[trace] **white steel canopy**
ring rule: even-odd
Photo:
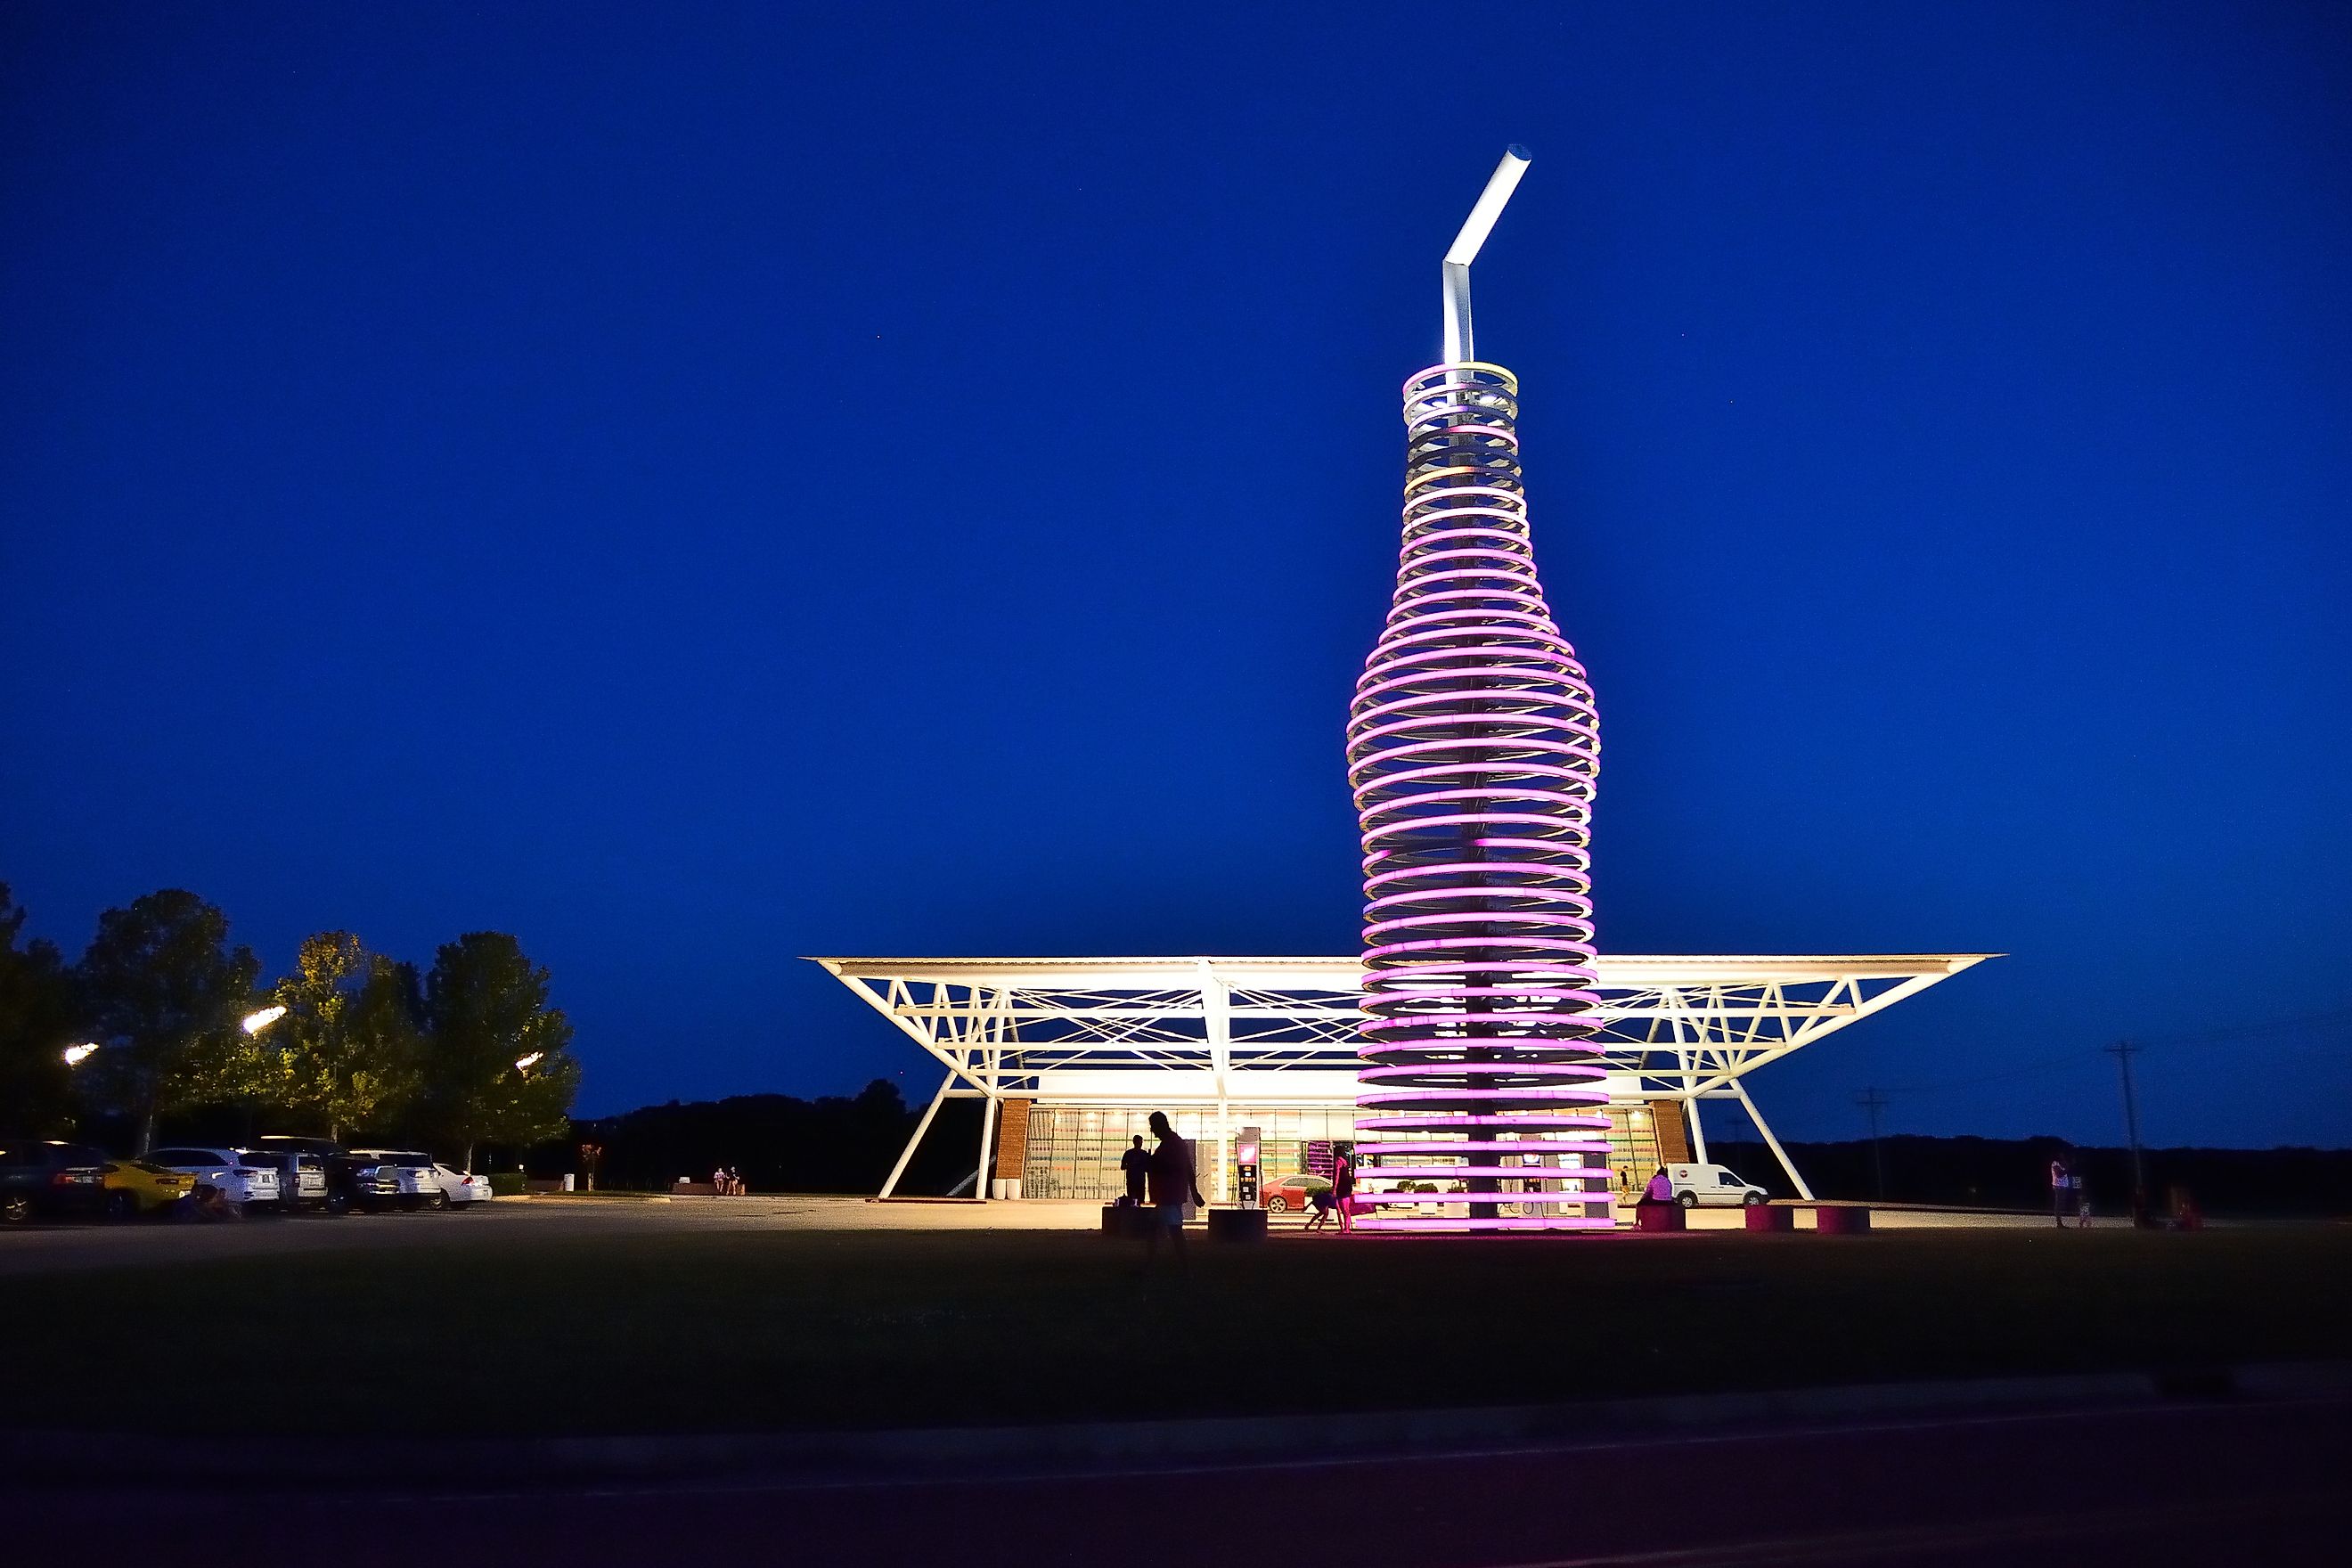
[[[1361,966],[1355,957],[1197,957],[1076,958],[814,958],[942,1065],[947,1074],[882,1193],[888,1195],[945,1098],[982,1097],[983,1152],[1001,1100],[1012,1098],[1062,1104],[1215,1106],[1223,1171],[1223,1110],[1231,1103],[1354,1103]],[[1997,954],[1943,953],[1840,956],[1601,955],[1598,960],[1601,1051],[1612,1100],[1677,1100],[1688,1109],[1698,1159],[1706,1160],[1699,1100],[1737,1100],[1804,1196],[1812,1196],[1740,1082],[1745,1075]]]

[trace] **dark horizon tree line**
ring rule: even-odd
[[[569,1019],[550,1003],[550,976],[505,932],[470,931],[439,947],[428,971],[371,949],[348,930],[322,931],[302,940],[291,970],[265,986],[251,948],[230,944],[228,917],[192,891],[166,888],[103,912],[83,956],[70,963],[52,942],[18,942],[27,915],[0,882],[0,1135],[94,1137],[99,1127],[130,1128],[137,1153],[153,1146],[159,1121],[232,1117],[248,1130],[305,1132],[342,1141],[359,1134],[434,1144],[470,1164],[482,1145],[519,1148],[566,1133],[580,1076]],[[284,1011],[251,1030],[244,1021],[269,1008]]]

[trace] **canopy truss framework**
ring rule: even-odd
[[[1218,1200],[1223,1198],[1228,1105],[1278,1100],[1353,1102],[1362,969],[1357,958],[1148,957],[1144,958],[814,958],[940,1064],[946,1074],[879,1195],[889,1196],[944,1100],[982,1099],[981,1162],[984,1165],[1000,1103],[1013,1098],[1056,1103],[1214,1105]],[[1737,1100],[1803,1196],[1813,1195],[1741,1083],[1748,1073],[1906,999],[1995,953],[1836,956],[1601,956],[1597,961],[1602,1028],[1596,1038],[1615,1097],[1679,1100],[1687,1110],[1697,1159],[1706,1160],[1700,1100]]]

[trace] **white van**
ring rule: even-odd
[[[1675,1200],[1684,1207],[1758,1205],[1769,1202],[1769,1194],[1762,1188],[1745,1182],[1725,1166],[1707,1164],[1675,1164],[1664,1167],[1673,1186]]]

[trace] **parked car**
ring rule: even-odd
[[[432,1167],[447,1205],[463,1208],[494,1197],[489,1175],[457,1172],[448,1165],[437,1163]]]
[[[1299,1172],[1268,1179],[1261,1188],[1263,1206],[1269,1212],[1276,1214],[1306,1209],[1316,1193],[1330,1191],[1333,1184],[1329,1179],[1310,1173]]]
[[[420,1207],[446,1208],[449,1200],[436,1172],[436,1164],[429,1154],[415,1151],[372,1149],[351,1151],[352,1158],[378,1163],[392,1172],[397,1184],[395,1202],[400,1208],[413,1210]]]
[[[227,1202],[243,1206],[259,1205],[277,1206],[280,1198],[279,1173],[276,1169],[248,1163],[236,1151],[225,1148],[172,1147],[150,1152],[145,1157],[148,1163],[187,1173],[220,1190]]]
[[[1674,1190],[1675,1200],[1684,1207],[1758,1205],[1769,1202],[1767,1190],[1744,1181],[1725,1166],[1709,1164],[1676,1164],[1664,1167]]]
[[[109,1161],[101,1169],[105,1192],[105,1213],[112,1218],[128,1218],[152,1214],[189,1195],[198,1184],[196,1176],[142,1160]]]
[[[266,1167],[277,1173],[281,1211],[287,1213],[324,1209],[328,1201],[328,1180],[323,1162],[318,1155],[299,1151],[242,1149],[234,1151],[246,1163]]]
[[[394,1171],[382,1161],[357,1155],[328,1139],[284,1135],[268,1135],[257,1140],[257,1147],[264,1151],[310,1154],[321,1162],[326,1189],[323,1208],[328,1214],[341,1215],[355,1208],[372,1211],[393,1206],[400,1196],[400,1184]]]
[[[46,1140],[0,1139],[0,1222],[21,1224],[38,1215],[96,1214],[102,1211],[106,1201],[102,1172],[110,1157],[92,1146]]]

